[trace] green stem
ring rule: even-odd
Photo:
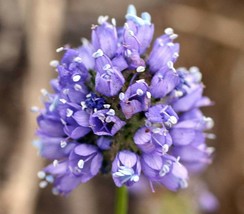
[[[120,188],[117,188],[116,193],[116,203],[115,214],[127,214],[128,202],[128,195],[127,188],[124,186]]]

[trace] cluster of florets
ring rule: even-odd
[[[116,186],[120,187],[123,185],[130,186],[139,181],[142,174],[152,183],[159,183],[174,191],[187,186],[188,172],[197,172],[203,169],[211,160],[212,149],[206,146],[205,139],[213,135],[203,132],[213,127],[213,122],[211,118],[205,117],[198,107],[210,105],[210,100],[202,95],[204,87],[201,81],[201,74],[197,68],[193,67],[188,70],[184,68],[175,69],[174,64],[179,54],[179,44],[174,42],[177,36],[170,27],[165,29],[165,33],[156,39],[152,46],[151,52],[147,54],[146,51],[152,41],[154,29],[149,13],[143,13],[138,18],[135,8],[131,4],[126,15],[126,22],[123,27],[117,27],[114,19],[109,22],[107,17],[99,17],[97,25],[93,25],[91,43],[83,39],[83,45],[77,48],[62,47],[56,50],[65,52],[60,62],[55,60],[50,63],[58,73],[58,77],[50,82],[55,93],[50,94],[46,90],[42,90],[45,107],[40,113],[37,119],[39,127],[37,131],[40,155],[53,162],[37,174],[42,180],[39,185],[44,188],[48,183],[54,183],[53,193],[58,194],[67,194],[80,184],[88,181],[99,173],[107,174],[111,173]]]

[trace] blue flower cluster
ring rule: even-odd
[[[49,183],[53,183],[53,193],[66,195],[80,184],[88,181],[99,173],[111,173],[116,186],[120,187],[123,185],[130,186],[139,181],[142,174],[152,183],[159,183],[174,191],[187,187],[188,177],[188,172],[198,172],[205,168],[211,161],[212,148],[206,147],[205,140],[213,135],[203,132],[213,127],[213,119],[204,116],[199,107],[211,105],[211,101],[202,95],[204,87],[201,81],[201,74],[197,67],[192,67],[188,70],[184,68],[175,69],[174,64],[179,55],[179,44],[173,41],[178,37],[171,28],[165,29],[164,34],[155,40],[150,53],[146,52],[152,41],[154,30],[150,15],[145,12],[138,17],[134,5],[129,5],[126,17],[126,22],[123,27],[116,27],[115,18],[110,23],[107,16],[98,18],[98,25],[93,25],[91,43],[84,39],[81,47],[75,48],[63,47],[56,50],[65,52],[60,61],[51,61],[51,65],[58,73],[58,77],[50,82],[55,93],[49,94],[46,90],[42,90],[45,109],[39,110],[37,134],[39,138],[37,145],[41,156],[53,162],[38,173],[41,187],[45,187]]]

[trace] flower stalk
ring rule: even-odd
[[[115,214],[127,214],[128,206],[128,191],[126,187],[124,186],[121,187],[116,189],[116,201]]]

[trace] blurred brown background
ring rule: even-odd
[[[116,18],[118,23],[122,25],[128,4],[134,3],[139,12],[147,11],[151,13],[156,29],[155,35],[159,36],[167,26],[173,27],[180,36],[178,40],[181,45],[181,53],[177,66],[187,66],[198,65],[203,73],[203,80],[206,86],[206,94],[215,101],[215,106],[204,110],[206,114],[214,118],[216,124],[214,129],[217,139],[209,144],[216,148],[215,158],[213,163],[202,177],[209,185],[210,190],[217,196],[220,206],[215,214],[239,214],[244,213],[244,112],[244,0],[238,0],[134,0],[128,1],[100,0],[0,0],[0,136],[0,214],[82,214],[108,214],[113,213],[113,209],[115,188],[110,178],[103,178],[99,177],[80,187],[67,198],[52,196],[50,188],[42,190],[38,186],[38,180],[36,174],[44,164],[31,144],[36,127],[35,116],[28,111],[32,105],[42,106],[39,101],[41,87],[48,87],[48,82],[55,74],[49,66],[49,61],[61,57],[55,52],[56,48],[68,43],[74,46],[79,44],[81,36],[90,38],[90,26],[95,23],[99,15],[108,15]],[[182,193],[175,195],[158,191],[154,194],[131,196],[130,214],[175,214],[193,214],[202,213],[195,208],[196,199],[189,193]]]

